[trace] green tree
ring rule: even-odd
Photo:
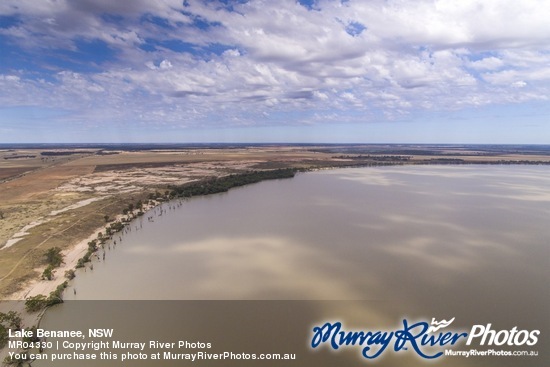
[[[10,311],[6,313],[0,312],[0,349],[4,347],[9,339],[8,335],[8,329],[17,329],[17,330],[21,329],[21,324],[22,320],[18,313],[14,311]]]
[[[52,266],[53,265],[48,265],[44,271],[43,270],[42,278],[48,280],[52,280],[53,278],[54,272],[55,272]]]
[[[0,312],[0,324],[7,326],[9,328],[18,330],[22,328],[21,327],[22,320],[18,313],[14,311],[10,311],[6,313],[4,313]]]
[[[34,312],[38,311],[47,307],[48,303],[47,299],[45,295],[40,294],[35,296],[27,298],[25,302],[25,306],[27,311],[30,312]]]
[[[4,325],[0,324],[0,349],[2,349],[7,343],[9,339],[8,334],[7,328]]]
[[[55,247],[48,249],[45,253],[45,255],[47,264],[51,265],[52,267],[56,267],[60,266],[63,262],[63,256],[59,247]]]

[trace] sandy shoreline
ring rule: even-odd
[[[8,298],[0,300],[0,312],[6,313],[10,311],[14,311],[18,313],[22,320],[22,328],[29,328],[39,325],[41,319],[48,308],[32,313],[27,312],[25,308],[25,301],[27,298],[39,295],[49,296],[51,292],[55,291],[57,287],[66,281],[70,284],[65,291],[69,291],[72,282],[65,277],[65,272],[69,270],[77,270],[78,261],[87,253],[89,242],[97,239],[100,232],[104,233],[110,223],[118,221],[124,223],[130,223],[137,218],[137,214],[138,210],[126,215],[118,215],[113,221],[95,229],[93,233],[62,252],[63,256],[63,263],[55,269],[53,280],[48,280],[37,278],[30,281],[21,290],[11,294]],[[145,204],[142,210],[145,213],[154,208],[164,203],[155,201],[151,204]],[[7,357],[8,347],[0,349],[0,364]],[[45,266],[36,269],[40,274],[47,267]]]
[[[96,228],[92,234],[85,238],[77,242],[72,246],[62,252],[63,256],[63,263],[55,269],[53,280],[47,280],[39,278],[34,279],[25,284],[23,289],[12,294],[8,298],[0,300],[0,312],[17,311],[22,318],[23,327],[29,328],[37,325],[47,308],[38,312],[32,313],[25,312],[24,302],[27,298],[39,295],[49,296],[51,292],[55,291],[59,285],[68,280],[69,286],[65,291],[68,291],[71,287],[71,281],[65,277],[65,272],[69,270],[77,270],[78,261],[88,252],[88,243],[97,239],[100,232],[104,233],[109,224],[108,222],[106,225]],[[138,209],[133,212],[126,215],[119,215],[110,223],[118,221],[124,223],[130,223],[137,218]],[[155,201],[153,204],[147,204],[141,209],[144,213],[164,203]],[[40,273],[44,270],[46,266],[35,269]]]
[[[22,328],[30,328],[38,325],[47,308],[33,313],[26,312],[24,302],[26,298],[42,294],[47,296],[57,288],[62,283],[67,280],[64,275],[67,270],[75,269],[79,259],[87,252],[88,246],[88,242],[96,238],[98,233],[105,229],[102,227],[96,230],[92,235],[78,242],[72,248],[62,252],[64,257],[64,261],[62,265],[56,269],[53,280],[35,279],[29,282],[22,290],[15,293],[7,300],[0,300],[0,312],[16,311],[22,319]],[[8,347],[0,349],[0,362],[7,358]]]
[[[112,221],[100,227],[96,228],[92,234],[86,238],[82,239],[66,250],[62,251],[63,257],[63,263],[59,267],[55,269],[54,278],[51,280],[47,280],[38,278],[32,280],[25,285],[23,289],[12,294],[8,299],[0,300],[0,304],[6,301],[23,301],[28,298],[41,294],[47,296],[61,284],[66,281],[65,272],[69,270],[76,270],[77,262],[84,256],[88,250],[88,243],[97,239],[100,232],[104,233],[109,224],[115,222],[130,223],[137,218],[137,212],[140,210],[136,210],[126,215],[119,215]],[[144,204],[142,210],[144,213],[164,203],[155,201],[151,204]],[[47,266],[35,269],[41,273]],[[71,282],[69,280],[69,287]]]
[[[48,296],[53,291],[62,283],[67,280],[64,275],[66,271],[73,269],[74,270],[80,258],[82,258],[87,251],[89,242],[97,238],[98,233],[103,231],[105,227],[99,227],[93,234],[77,243],[71,248],[62,252],[64,257],[64,261],[62,265],[55,269],[55,274],[52,280],[35,279],[31,281],[25,286],[23,290],[14,293],[10,299],[15,301],[24,300],[29,297],[35,296],[41,294]]]
[[[107,224],[97,228],[91,235],[77,242],[72,246],[66,250],[62,251],[63,257],[63,263],[56,269],[52,280],[46,280],[39,278],[34,279],[27,283],[22,290],[16,292],[9,296],[9,298],[0,300],[0,312],[6,313],[10,311],[14,311],[18,313],[22,320],[22,328],[29,328],[39,325],[41,319],[48,308],[43,309],[37,312],[30,313],[25,310],[25,300],[29,297],[40,295],[48,296],[63,282],[68,281],[69,285],[65,292],[71,288],[71,281],[65,277],[65,272],[69,270],[75,270],[79,260],[87,253],[89,242],[97,239],[100,232],[104,233],[109,224]],[[127,215],[118,215],[114,221],[120,221],[124,223],[129,219],[128,224],[137,218],[138,209]],[[142,210],[145,213],[164,203],[155,201],[153,204],[145,204]],[[7,356],[8,347],[0,349],[0,365]],[[41,273],[46,266],[35,269]]]

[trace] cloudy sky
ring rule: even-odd
[[[550,1],[546,0],[276,0],[185,0],[1,0],[0,5],[0,142],[315,142],[448,143],[550,143]]]

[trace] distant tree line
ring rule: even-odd
[[[456,158],[433,158],[431,159],[421,160],[413,163],[418,165],[435,164],[437,165],[442,164],[453,164],[457,165],[461,164],[468,165],[550,165],[550,161],[518,160],[467,160]]]
[[[266,180],[289,178],[295,177],[296,169],[287,168],[265,171],[254,171],[238,174],[230,174],[232,175],[217,178],[215,177],[196,182],[189,183],[171,188],[170,197],[189,197],[212,194],[216,193],[227,192],[230,188],[235,187],[242,186]]]
[[[79,154],[90,154],[90,152],[88,151],[42,151],[40,154],[43,156],[61,156]]]
[[[13,156],[7,156],[3,158],[6,160],[14,159],[31,158],[36,158],[36,156],[34,155],[15,155]]]
[[[412,157],[413,156],[391,155],[386,155],[382,156],[378,155],[360,155],[354,156],[346,155],[343,155],[339,156],[332,157],[335,158],[340,159],[363,160],[365,159],[375,161],[409,161]]]

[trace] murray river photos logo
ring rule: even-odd
[[[424,321],[410,323],[407,319],[403,319],[402,324],[398,329],[391,331],[346,331],[341,322],[327,322],[320,326],[313,327],[313,334],[310,345],[314,349],[324,345],[335,350],[347,347],[360,347],[362,357],[370,360],[381,356],[388,350],[393,349],[394,352],[413,351],[419,356],[426,359],[437,359],[446,353],[446,349],[464,342],[466,346],[533,346],[538,342],[539,330],[518,330],[517,326],[509,330],[493,330],[492,324],[480,325],[473,325],[469,332],[450,330],[446,329],[454,322],[455,318],[439,321],[432,319],[431,323]]]

